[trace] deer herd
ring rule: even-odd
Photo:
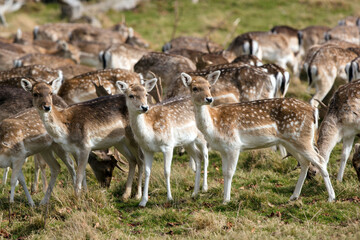
[[[298,160],[301,169],[299,178],[290,200],[297,200],[310,167],[316,169],[323,178],[330,202],[335,201],[335,193],[333,189],[327,167],[332,150],[339,141],[344,141],[337,180],[342,182],[347,160],[351,152],[354,139],[360,131],[360,49],[360,17],[346,17],[333,28],[325,26],[310,26],[303,29],[296,29],[289,26],[277,26],[266,32],[247,32],[236,37],[226,49],[208,39],[188,36],[182,36],[165,43],[161,52],[151,52],[148,48],[149,44],[133,29],[124,23],[105,29],[82,23],[62,23],[46,24],[35,28],[32,34],[18,30],[12,39],[0,38],[0,166],[5,169],[3,180],[5,185],[9,166],[12,170],[10,202],[14,202],[15,187],[18,181],[23,188],[30,205],[34,203],[28,190],[22,170],[27,158],[34,155],[35,165],[35,180],[32,184],[31,192],[37,191],[38,176],[41,169],[45,195],[40,204],[48,204],[60,170],[59,159],[64,162],[69,172],[77,196],[87,189],[85,170],[88,162],[102,186],[109,186],[114,168],[122,161],[119,153],[128,161],[129,169],[123,200],[131,197],[132,185],[137,168],[137,188],[135,198],[141,200],[139,205],[145,207],[148,201],[150,175],[155,152],[163,153],[167,199],[172,200],[170,177],[174,148],[183,147],[188,154],[190,165],[195,173],[195,182],[192,197],[199,196],[203,164],[202,191],[208,191],[207,169],[209,164],[208,152],[210,148],[221,154],[224,183],[224,203],[230,202],[232,181],[241,151],[275,146],[284,158],[290,154]],[[309,88],[315,88],[315,92],[309,103],[293,98],[285,98],[292,77],[294,83],[304,74],[308,76]],[[356,144],[353,164],[360,180],[360,149]],[[47,165],[52,175],[47,183],[45,171]],[[326,114],[319,111],[320,105],[326,107]]]

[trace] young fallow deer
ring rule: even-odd
[[[190,89],[193,103],[197,127],[203,133],[206,140],[213,149],[219,151],[222,157],[222,164],[224,180],[224,204],[230,201],[231,182],[235,171],[240,151],[268,147],[277,144],[281,144],[300,162],[301,168],[300,176],[290,200],[295,200],[299,197],[310,163],[312,163],[319,168],[324,179],[325,185],[329,194],[329,201],[335,200],[335,194],[331,184],[327,170],[327,163],[316,151],[314,147],[314,135],[317,125],[318,111],[307,104],[298,100],[289,98],[281,99],[270,99],[254,101],[242,103],[228,104],[212,107],[209,105],[214,101],[210,92],[210,87],[216,82],[220,74],[220,70],[208,75],[208,81],[202,77],[192,77],[185,73],[181,74],[183,83]]]
[[[319,130],[318,147],[320,155],[328,162],[331,153],[337,142],[342,140],[343,144],[340,166],[337,178],[338,181],[342,181],[346,163],[351,151],[355,136],[360,132],[360,79],[342,86],[336,91],[331,100],[326,114],[322,122]]]
[[[150,80],[145,82],[145,87],[139,84],[132,85],[119,81],[117,83],[118,88],[125,93],[127,106],[129,111],[129,121],[136,140],[139,144],[144,154],[145,172],[145,180],[143,192],[143,197],[139,205],[144,207],[148,201],[148,191],[151,168],[153,160],[153,156],[155,152],[162,152],[164,157],[164,174],[166,179],[167,191],[167,200],[173,200],[170,187],[170,173],[174,147],[182,145],[196,163],[196,174],[194,191],[192,195],[194,197],[198,195],[200,184],[201,165],[200,158],[204,161],[204,175],[203,190],[207,191],[207,177],[208,153],[206,143],[202,135],[196,127],[195,119],[192,108],[192,105],[189,98],[185,99],[174,99],[154,105],[149,108],[146,95],[156,84],[156,80]]]
[[[76,179],[75,194],[79,195],[81,190],[90,151],[93,150],[103,149],[115,146],[119,151],[129,162],[129,173],[125,192],[122,198],[127,199],[131,193],[131,187],[136,167],[137,164],[139,172],[137,198],[141,198],[142,161],[139,156],[137,144],[133,138],[131,130],[128,121],[128,112],[126,107],[125,98],[123,95],[106,96],[85,102],[75,104],[63,109],[58,109],[53,106],[53,102],[51,96],[54,88],[46,83],[39,82],[33,84],[25,78],[22,81],[23,88],[33,94],[33,102],[48,133],[56,143],[57,143],[66,151],[72,154],[78,164]]]
[[[53,150],[64,162],[69,170],[73,180],[74,185],[75,183],[75,170],[71,159],[66,152],[56,144],[54,143],[52,139],[47,133],[35,108],[31,108],[12,117],[3,120],[0,124],[0,167],[4,168],[8,167],[12,167],[13,170],[11,178],[11,186],[10,203],[14,202],[14,192],[17,179],[23,187],[26,195],[31,206],[35,206],[27,189],[24,177],[21,169],[25,161],[26,157],[39,153],[43,156],[50,168],[51,172],[51,178],[45,195],[40,204],[46,204],[50,199],[51,193],[56,181],[57,176],[60,171],[60,166],[52,153]]]

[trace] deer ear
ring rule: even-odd
[[[60,77],[56,79],[51,82],[52,92],[55,94],[57,94],[63,82],[63,81],[62,77]]]
[[[31,92],[32,88],[32,83],[28,80],[24,78],[22,78],[21,81],[21,85],[25,91],[30,92]]]
[[[149,92],[155,87],[157,80],[157,78],[155,78],[145,81],[145,88],[147,92]]]
[[[219,77],[221,73],[220,70],[216,70],[218,71],[213,72],[207,76],[207,79],[211,85],[215,84]]]
[[[128,84],[122,81],[116,81],[116,86],[120,92],[121,93],[125,94],[125,93],[128,88]]]
[[[181,73],[181,79],[183,83],[186,87],[190,86],[191,82],[192,84],[192,80],[191,76],[186,73],[182,72],[184,73]]]

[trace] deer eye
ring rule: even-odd
[[[38,93],[34,93],[33,96],[34,97],[39,97],[39,94]]]
[[[198,90],[197,86],[196,88],[195,86],[192,90],[194,91],[192,92],[197,92]]]
[[[134,98],[134,95],[129,95],[129,98],[132,99]]]

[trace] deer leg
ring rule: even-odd
[[[46,172],[46,162],[42,157],[40,154],[36,154],[35,156],[34,154],[34,161],[37,162],[38,166],[39,167],[41,172],[41,176],[43,187],[43,188],[44,194],[46,190],[48,185],[47,183]],[[36,186],[37,188],[38,181],[36,182]]]
[[[137,163],[135,158],[131,153],[129,149],[124,145],[126,144],[118,144],[114,146],[116,147],[116,148],[128,161],[129,165],[129,169],[128,176],[127,180],[124,194],[122,196],[123,200],[127,200],[131,195],[133,179],[134,177]]]
[[[21,159],[20,161],[16,161],[20,159],[16,159],[12,164],[12,173],[10,182],[11,182],[10,202],[11,203],[15,202],[14,201],[14,197],[16,184],[18,180],[21,170],[22,167],[25,161],[25,159]]]
[[[4,169],[3,178],[3,180],[2,184],[5,185],[6,185],[6,183],[8,175],[10,168],[11,167],[8,167]]]
[[[354,136],[350,136],[343,139],[343,145],[341,158],[340,167],[337,178],[338,181],[341,182],[343,178],[343,176],[348,158],[350,154],[354,140]]]
[[[164,160],[164,173],[166,181],[167,191],[167,199],[168,201],[172,201],[173,200],[171,192],[170,176],[171,172],[171,166],[173,154],[173,148],[170,148],[166,150],[168,151],[163,152]]]
[[[71,158],[69,154],[60,147],[58,146],[53,149],[54,151],[62,161],[63,161],[67,168],[70,174],[72,181],[74,187],[75,187],[76,181],[76,173],[73,160]]]
[[[189,167],[190,165],[190,168],[194,171],[192,172],[196,172],[196,164],[194,159],[190,156]]]
[[[149,182],[151,171],[152,164],[153,160],[153,153],[149,152],[143,150],[144,157],[145,171],[145,179],[143,191],[141,203],[140,201],[139,206],[144,207],[145,207],[147,202],[148,202],[148,192]]]
[[[280,144],[279,143],[278,148],[280,152],[281,157],[283,158],[287,156],[287,152],[285,147]]]
[[[208,161],[208,150],[206,141],[198,141],[196,144],[196,145],[200,152],[201,159],[203,160],[204,164],[204,168],[203,185],[202,190],[203,192],[207,192],[208,188],[207,177],[207,171],[209,162]]]
[[[27,188],[24,176],[21,170],[20,171],[18,179],[24,190],[26,196],[28,200],[30,206],[32,207],[36,206],[35,205]]]
[[[60,166],[59,164],[53,155],[51,151],[45,151],[41,153],[41,154],[44,160],[45,160],[49,167],[51,172],[51,176],[50,179],[44,198],[41,200],[40,205],[43,205],[48,203],[50,199],[53,188],[55,186],[56,180],[57,177],[60,172]]]
[[[34,178],[31,188],[31,192],[33,193],[37,192],[38,188],[39,175],[40,169],[39,163],[37,159],[38,158],[34,156],[34,169],[35,167],[34,174]]]
[[[232,179],[236,169],[237,163],[239,157],[240,151],[236,150],[234,150],[228,152],[224,154],[222,154],[223,158],[223,166],[224,186],[224,204],[230,202],[231,191],[231,187]]]
[[[78,164],[78,166],[76,174],[76,180],[75,193],[78,197],[80,195],[80,191],[82,187],[83,187],[86,192],[86,172],[85,172],[88,161],[89,154],[90,150],[86,149],[82,149],[77,155],[76,153],[76,157]],[[85,182],[85,186],[84,184]]]
[[[301,170],[299,178],[295,187],[295,189],[292,196],[290,197],[290,201],[297,200],[300,194],[306,177],[308,170],[309,166],[309,162],[304,160],[298,153],[297,155],[297,159],[300,164]]]
[[[310,103],[313,107],[317,107],[318,106],[318,102],[313,99],[316,99],[322,101],[331,89],[335,80],[335,77],[330,76],[331,79],[328,80],[324,79],[314,79],[314,83],[316,90],[316,92],[312,98],[311,97]]]
[[[193,198],[197,196],[199,193],[200,186],[201,168],[201,163],[199,158],[200,154],[197,149],[194,143],[192,143],[184,147],[185,149],[189,154],[195,161],[196,167],[195,182],[194,191],[192,195]]]

